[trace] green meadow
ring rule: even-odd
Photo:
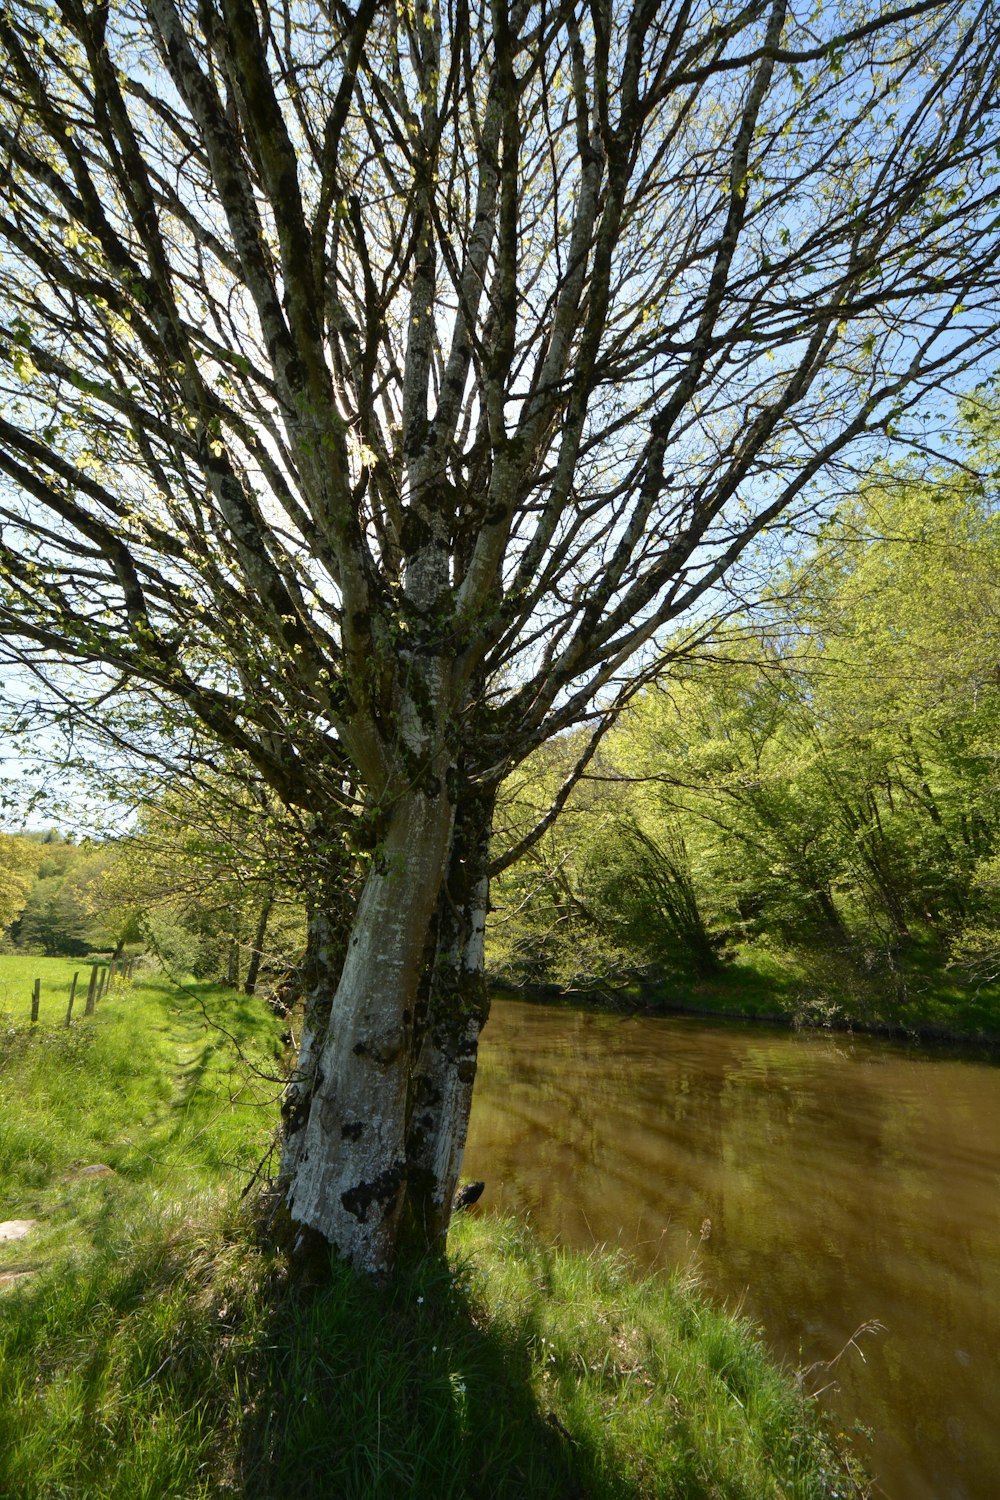
[[[0,1024],[10,1023],[17,1025],[29,1022],[33,987],[36,978],[40,980],[39,1021],[48,1024],[64,1022],[74,973],[79,976],[74,1001],[74,1015],[84,1008],[92,966],[91,960],[26,955],[1,955],[0,960]]]

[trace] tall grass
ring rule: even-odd
[[[42,1218],[46,1226],[38,1242],[46,1245],[54,1226],[72,1220],[79,1247],[88,1241],[95,1218],[94,1204],[104,1195],[123,1208],[147,1196],[185,1198],[193,1191],[227,1188],[263,1148],[275,1119],[280,1050],[277,1022],[260,1003],[201,983],[181,990],[162,979],[150,978],[113,989],[90,1018],[80,1017],[70,1028],[41,1021],[35,1026],[0,1020],[0,1217]],[[100,1164],[113,1168],[114,1178],[71,1179],[75,1168]],[[10,960],[0,956],[0,980]]]
[[[182,990],[151,981],[117,994],[79,1028],[7,1028],[0,1043],[0,1216],[39,1219],[31,1236],[0,1248],[0,1268],[33,1271],[0,1289],[0,1497],[4,1500],[199,1500],[232,1495],[254,1500],[488,1500],[719,1496],[740,1500],[861,1494],[816,1415],[771,1363],[751,1327],[708,1306],[689,1277],[635,1282],[623,1260],[547,1250],[513,1222],[462,1217],[447,1260],[410,1265],[389,1287],[358,1278],[341,1265],[319,1291],[293,1286],[281,1252],[266,1248],[237,1190],[266,1144],[274,1113],[277,1025],[263,1007],[205,985]],[[80,1167],[99,1163],[114,1169],[107,1175],[81,1175]]]

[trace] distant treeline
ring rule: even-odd
[[[292,893],[282,885],[276,862],[261,845],[261,821],[227,791],[224,798],[187,790],[148,807],[134,828],[124,835],[79,843],[56,832],[0,835],[0,950],[76,957],[98,952],[117,956],[140,949],[161,960],[167,970],[221,980],[253,992],[266,953],[281,968],[303,948],[305,915]]]

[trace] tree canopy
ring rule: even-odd
[[[573,721],[665,621],[691,607],[760,528],[795,501],[853,439],[898,424],[929,384],[985,355],[995,338],[996,19],[989,7],[933,3],[801,17],[784,4],[749,4],[721,22],[709,7],[515,6],[508,15],[456,6],[308,7],[285,19],[239,0],[198,8],[166,4],[8,6],[2,22],[3,265],[5,617],[23,652],[70,651],[178,695],[219,735],[245,749],[285,796],[339,795],[346,765],[379,792],[399,758],[424,754],[419,708],[407,704],[415,658],[448,659],[448,706],[461,717],[478,673],[480,761],[499,759]]]
[[[4,929],[21,914],[29,896],[42,856],[42,851],[39,845],[27,839],[0,833],[0,930]]]

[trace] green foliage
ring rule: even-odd
[[[180,920],[165,906],[148,912],[140,920],[140,930],[143,940],[152,954],[169,973],[204,975],[201,971],[202,946],[198,934]]]
[[[17,942],[29,949],[39,949],[48,954],[82,954],[88,950],[88,915],[75,898],[72,886],[67,887],[67,876],[58,874],[40,876],[32,888],[16,926]]]
[[[558,822],[494,883],[491,890],[492,915],[487,934],[487,964],[496,979],[510,985],[556,985],[564,989],[614,988],[626,982],[636,956],[620,945],[617,919],[610,926],[601,911],[590,907],[579,877],[593,849],[603,850],[607,826],[615,811],[615,803],[605,807],[605,798],[582,784]],[[578,748],[575,736],[568,736],[538,751],[509,782],[498,806],[495,845],[499,851],[516,842],[543,815],[574,760]]]
[[[120,846],[114,842],[78,845],[68,842],[46,842],[41,845],[33,841],[31,846],[38,851],[37,876],[11,929],[18,948],[54,955],[83,955],[94,950],[121,951],[126,944],[141,941],[138,920],[144,884],[135,872],[125,868]]]
[[[252,978],[261,959],[282,970],[300,957],[306,936],[298,859],[303,843],[303,829],[258,785],[242,781],[239,776],[217,772],[192,787],[180,784],[146,805],[137,828],[119,845],[120,870],[126,885],[145,892],[140,925],[147,941],[169,969],[226,981],[234,986]]]
[[[41,850],[36,843],[26,838],[13,836],[0,832],[0,932],[19,917],[23,910],[41,862]]]
[[[617,937],[625,950],[658,969],[689,969],[702,978],[715,973],[719,960],[702,914],[694,885],[685,839],[677,824],[666,820],[652,834],[635,819],[625,815],[608,824],[598,847],[591,849],[579,875],[582,891],[604,930]]]
[[[953,961],[975,984],[994,982],[1000,950],[1000,799],[995,748],[1000,736],[1000,527],[987,477],[997,450],[983,423],[975,444],[979,471],[921,474],[904,467],[877,472],[776,579],[776,603],[743,633],[717,643],[641,696],[608,737],[591,774],[531,868],[536,887],[511,870],[500,884],[502,898],[529,951],[545,888],[557,880],[564,892],[563,946],[572,952],[575,931],[606,941],[618,964],[650,979],[709,978],[721,952],[776,946],[815,955],[817,994],[839,987],[849,1014],[879,986],[903,1009],[909,1002],[909,975]],[[536,944],[536,971],[544,977],[549,955]],[[515,808],[531,806],[529,790],[522,785]],[[538,801],[545,776],[535,771]]]
[[[47,834],[14,841],[27,874],[17,877],[26,888],[12,928],[13,947],[24,951],[82,956],[93,950],[121,952],[128,946],[145,948],[171,972],[226,980],[235,986],[249,978],[262,959],[281,970],[299,958],[304,944],[304,915],[294,854],[296,831],[274,803],[259,792],[256,798],[238,778],[217,773],[194,788],[181,786],[146,802],[136,826],[126,834],[78,846]]]

